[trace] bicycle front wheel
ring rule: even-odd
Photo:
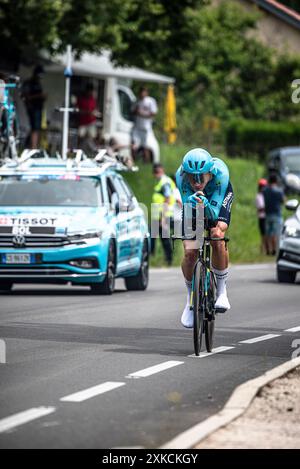
[[[205,312],[206,310],[205,319],[204,331],[205,333],[205,340],[207,352],[212,352],[213,346],[214,335],[215,319],[215,312],[216,290],[216,283],[214,275],[211,271],[207,274],[209,275],[208,288],[208,293],[206,299],[206,305]]]
[[[194,328],[193,332],[194,338],[194,347],[195,355],[199,357],[200,353],[202,344],[202,340],[204,329],[204,279],[205,271],[201,263],[197,262],[194,272],[193,281],[193,302],[194,324]]]

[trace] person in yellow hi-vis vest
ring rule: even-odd
[[[151,231],[151,254],[154,255],[156,239],[159,236],[161,240],[166,260],[168,265],[172,265],[173,253],[171,235],[173,229],[175,200],[174,193],[176,186],[173,180],[165,174],[162,164],[156,163],[153,167],[153,174],[157,181],[154,190],[152,198],[152,208],[151,212],[152,220],[152,227],[156,227],[156,229]]]

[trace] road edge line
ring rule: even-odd
[[[210,417],[175,437],[160,447],[159,449],[189,449],[193,448],[208,436],[223,427],[227,425],[242,415],[247,409],[260,390],[266,385],[281,377],[299,366],[300,366],[300,356],[286,362],[266,372],[260,376],[239,385],[232,393],[222,410]]]

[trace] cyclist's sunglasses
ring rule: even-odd
[[[204,179],[204,174],[195,174],[187,173],[188,178],[190,182],[200,183],[204,183],[205,177]]]

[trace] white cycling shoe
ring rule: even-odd
[[[230,310],[230,304],[227,295],[226,291],[225,293],[220,294],[217,299],[215,304],[216,312],[219,313],[224,313],[228,310]]]
[[[182,325],[186,328],[193,328],[194,322],[194,317],[193,310],[190,306],[190,302],[188,301],[185,307],[181,317],[181,321]]]

